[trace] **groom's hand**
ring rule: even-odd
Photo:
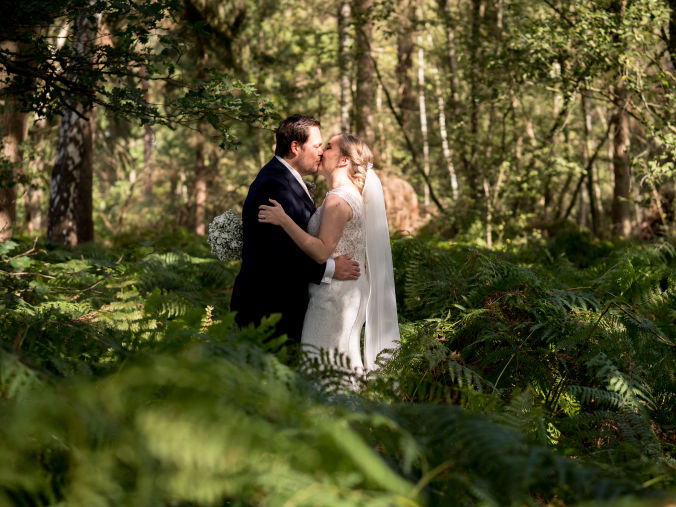
[[[333,278],[339,280],[355,280],[359,278],[360,272],[359,263],[347,256],[339,256],[335,258],[335,269]]]

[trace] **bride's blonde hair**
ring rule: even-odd
[[[361,194],[365,183],[366,174],[370,164],[372,167],[373,156],[372,152],[366,143],[356,136],[348,133],[342,133],[338,142],[338,147],[342,156],[347,157],[351,163],[351,169],[349,176]]]

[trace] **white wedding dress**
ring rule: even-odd
[[[336,352],[349,360],[349,370],[359,374],[379,368],[378,359],[384,351],[392,351],[398,348],[400,343],[392,259],[383,190],[379,177],[369,167],[362,195],[353,186],[342,186],[328,192],[337,195],[350,205],[354,214],[346,224],[332,257],[346,255],[359,262],[361,275],[357,281],[332,280],[331,284],[309,285],[310,299],[304,322],[301,345],[312,354],[317,354],[321,348],[334,358]],[[309,220],[308,233],[318,236],[324,203]],[[361,332],[365,323],[364,346],[361,351]]]
[[[332,280],[331,284],[309,284],[310,299],[304,322],[301,340],[304,349],[311,354],[317,354],[319,349],[324,349],[331,358],[335,358],[336,351],[349,360],[349,370],[362,374],[364,368],[361,349],[361,332],[366,319],[366,308],[369,295],[369,281],[366,265],[366,245],[364,211],[364,205],[361,194],[352,186],[342,186],[327,192],[341,197],[351,207],[353,216],[346,224],[332,257],[346,255],[359,262],[361,275],[356,281]],[[308,232],[314,236],[318,235],[324,204],[312,215],[308,224]]]

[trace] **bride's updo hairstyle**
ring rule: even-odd
[[[368,164],[372,164],[373,159],[373,155],[367,144],[357,137],[348,133],[343,133],[340,138],[338,145],[341,155],[347,157],[351,162],[351,167],[350,178],[361,194],[365,183],[366,175]]]

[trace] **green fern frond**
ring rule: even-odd
[[[603,353],[599,353],[587,362],[588,367],[594,372],[595,376],[606,384],[606,389],[619,395],[622,401],[622,406],[639,410],[644,410],[645,404],[652,405],[650,388],[642,379],[630,376],[620,371],[616,365]]]
[[[155,318],[171,320],[185,315],[189,310],[193,308],[193,305],[181,296],[171,291],[155,288],[148,296],[143,303],[144,313]]]
[[[37,372],[22,363],[16,355],[4,351],[0,348],[0,398],[4,398],[16,400],[21,400],[37,388],[43,385]]]
[[[493,384],[488,381],[472,369],[453,360],[447,362],[448,372],[451,382],[456,384],[462,388],[466,387],[474,389],[480,392],[483,392],[483,386],[487,386],[490,390],[494,388]]]
[[[363,388],[365,379],[361,374],[355,371],[348,356],[336,349],[329,351],[322,348],[306,346],[300,355],[299,362],[299,369],[305,378],[316,382],[321,393],[328,394],[339,394],[357,391]]]
[[[625,407],[625,399],[619,394],[615,392],[610,392],[606,390],[584,386],[575,385],[568,388],[568,392],[579,400],[581,404],[611,409],[620,409]]]

